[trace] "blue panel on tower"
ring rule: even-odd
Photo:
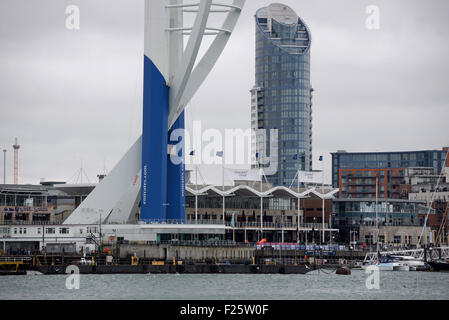
[[[142,183],[141,220],[166,220],[167,193],[167,145],[168,141],[167,137],[168,127],[168,109],[169,89],[163,76],[159,70],[149,58],[145,56],[144,65],[144,83],[143,116],[142,151]]]
[[[185,125],[184,112],[182,112],[170,131],[168,136],[169,140],[169,144],[176,145],[177,156],[174,162],[168,155],[167,174],[168,183],[167,188],[167,197],[168,201],[167,214],[167,219],[169,220],[185,221],[185,166],[184,133]],[[178,135],[176,131],[173,139],[178,139],[178,140],[170,142],[170,137],[173,131],[181,129]]]

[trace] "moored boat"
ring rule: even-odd
[[[433,271],[449,271],[449,261],[445,260],[446,261],[432,261],[428,262]]]
[[[398,270],[401,271],[415,271],[418,269],[424,268],[425,264],[423,260],[417,259],[411,256],[406,256],[394,255],[390,257],[392,257],[404,267],[404,269],[409,269],[407,270]],[[402,268],[401,266],[400,269]]]
[[[424,262],[409,256],[388,255],[384,257],[374,264],[370,264],[362,266],[365,271],[367,267],[373,265],[379,268],[380,271],[405,271],[416,270],[421,267],[424,267]]]

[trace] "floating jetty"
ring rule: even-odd
[[[76,256],[52,255],[34,255],[36,256],[19,258],[21,262],[5,262],[3,266],[9,266],[12,273],[12,266],[14,266],[15,274],[26,274],[26,271],[36,271],[46,275],[65,274],[70,273],[68,266],[77,266],[80,274],[193,274],[305,274],[316,269],[318,265],[300,261],[293,263],[261,262],[260,259],[253,258],[252,262],[222,262],[210,260],[202,262],[194,261],[182,261],[175,258],[168,260],[163,260],[151,258],[146,258],[132,257],[124,259],[112,259],[112,256],[103,255],[86,257]]]
[[[109,250],[88,255],[84,254],[36,254],[17,258],[12,255],[3,259],[21,259],[25,263],[23,269],[30,271],[36,271],[43,274],[66,274],[67,266],[77,266],[80,274],[145,274],[149,273],[156,274],[226,274],[304,274],[317,269],[337,269],[341,264],[342,257],[349,255],[343,252],[340,256],[328,255],[324,252],[308,252],[301,250],[275,250],[271,248],[256,249],[248,246],[242,247],[200,247],[157,245],[148,245],[142,246],[135,245],[131,246],[122,246],[114,250]]]
[[[310,271],[314,270],[314,266],[300,265],[256,265],[234,264],[191,264],[181,265],[165,264],[161,264],[115,265],[77,265],[80,274],[168,274],[305,274]],[[66,274],[66,267],[62,266],[48,266],[38,266],[30,267],[29,270],[33,270],[47,275],[56,274]]]
[[[304,274],[317,269],[336,269],[343,264],[350,265],[348,258],[356,258],[354,253],[342,251],[338,252],[296,250],[289,249],[277,250],[271,247],[256,248],[252,246],[200,246],[160,244],[132,245],[125,244],[114,248],[104,248],[100,251],[88,254],[58,253],[39,253],[22,257],[12,256],[4,257],[4,259],[21,259],[24,264],[23,270],[36,271],[43,274],[67,274],[67,266],[77,266],[80,274],[186,274]]]
[[[428,263],[430,266],[431,270],[439,272],[449,272],[449,261],[447,260],[445,261],[429,261]]]
[[[0,276],[5,275],[26,275],[26,266],[23,261],[0,261]]]

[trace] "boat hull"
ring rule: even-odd
[[[362,266],[362,269],[366,270],[369,266],[375,266],[381,271],[410,271],[410,267],[407,265],[403,265],[396,263],[377,263],[379,264],[367,265]]]
[[[449,263],[447,262],[440,262],[430,261],[432,262],[428,262],[428,263],[433,270],[436,271],[449,271]]]

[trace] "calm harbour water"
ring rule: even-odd
[[[365,283],[368,276],[361,270],[353,270],[351,276],[345,276],[315,271],[306,275],[219,275],[215,274],[189,275],[80,275],[80,290],[67,290],[66,285],[66,275],[47,276],[41,275],[13,276],[6,276],[0,277],[0,300],[13,299],[27,299],[60,300],[72,299],[93,300],[113,299],[180,300],[186,299],[193,300],[296,300],[345,299],[422,299],[449,300],[449,273],[409,272],[381,272],[380,277],[380,290],[367,290]]]

